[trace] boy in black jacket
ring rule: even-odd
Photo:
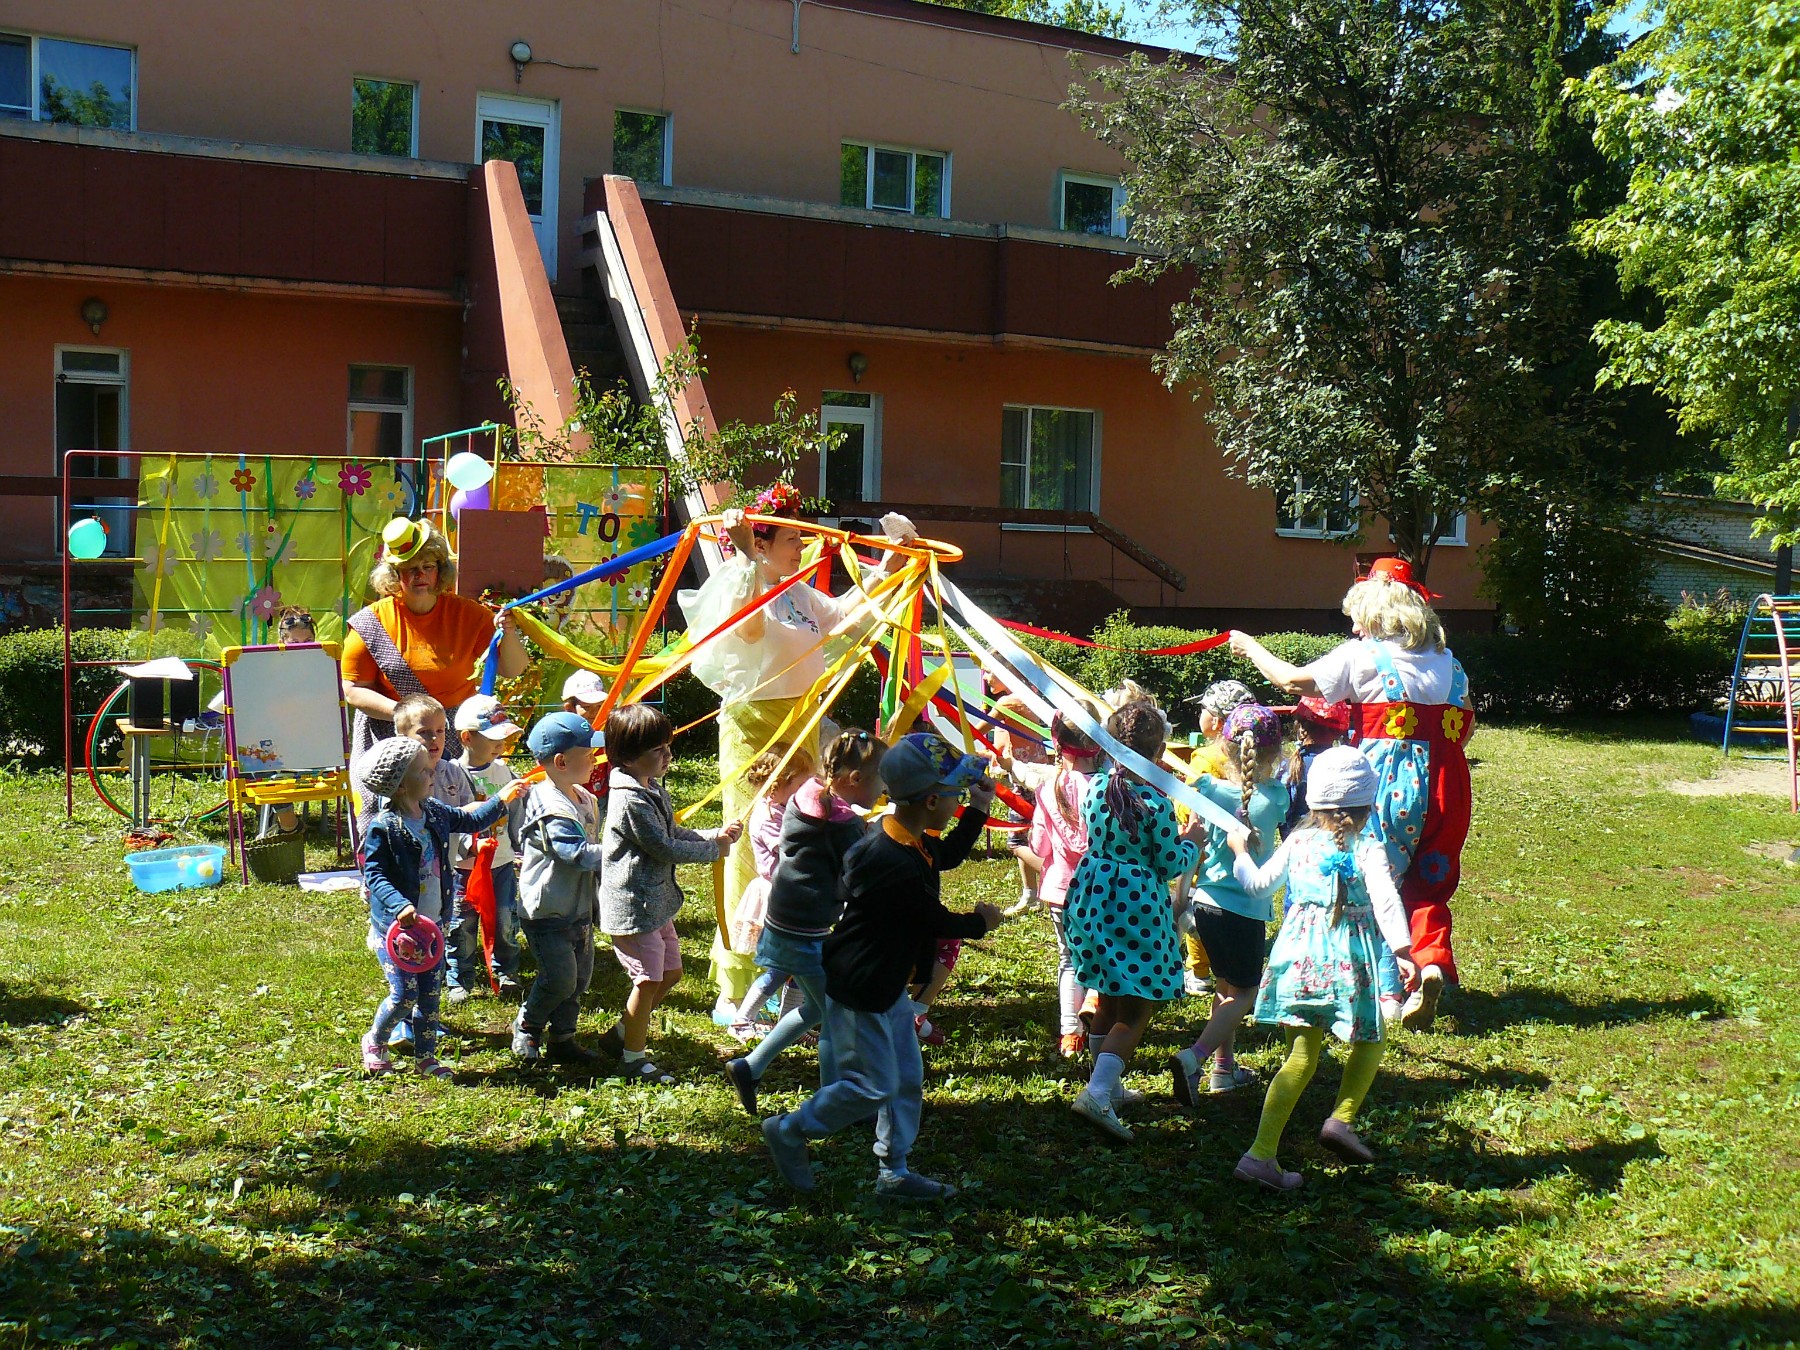
[[[981,902],[972,914],[953,914],[940,903],[938,873],[962,862],[980,837],[993,796],[983,759],[958,754],[938,736],[922,733],[904,736],[883,758],[880,770],[895,808],[847,854],[841,888],[845,911],[823,949],[827,999],[821,1060],[835,1060],[836,1077],[796,1111],[764,1120],[763,1133],[780,1174],[796,1191],[811,1191],[815,1185],[805,1143],[876,1113],[877,1194],[920,1200],[948,1198],[955,1188],[908,1170],[906,1158],[917,1135],[922,1105],[923,1067],[907,985],[929,973],[938,939],[982,937],[1002,921],[997,906]],[[929,834],[947,825],[966,795],[969,803],[956,827],[941,839]]]

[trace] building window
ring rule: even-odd
[[[628,176],[640,183],[662,186],[672,183],[672,148],[671,119],[667,114],[621,110],[615,110],[613,137],[613,173]]]
[[[1355,534],[1360,526],[1360,498],[1352,485],[1315,485],[1303,476],[1296,476],[1293,488],[1276,492],[1276,534],[1291,537],[1337,539]]]
[[[1447,522],[1442,522],[1442,528],[1434,541],[1435,545],[1467,546],[1467,513],[1459,512],[1447,518]]]
[[[1001,469],[1001,505],[1014,509],[1086,512],[1098,510],[1097,436],[1099,415],[1093,411],[1040,407],[1008,407],[1003,410]]]
[[[1124,188],[1116,178],[1065,172],[1059,179],[1059,228],[1067,231],[1122,238],[1127,235],[1129,225],[1125,212]]]
[[[0,117],[124,130],[135,127],[135,55],[131,49],[0,32]]]
[[[358,77],[353,80],[351,150],[356,153],[410,158],[417,156],[417,85],[412,83]]]
[[[57,348],[55,376],[54,472],[61,475],[66,451],[124,451],[129,449],[129,354],[121,349]],[[97,515],[107,527],[107,557],[131,556],[133,503],[124,497],[77,498],[70,506],[71,520]],[[124,457],[83,455],[74,460],[73,471],[78,476],[104,478],[123,477],[129,471]]]
[[[945,153],[860,143],[845,142],[841,150],[841,203],[846,206],[946,219],[949,214],[949,156]]]
[[[353,366],[349,368],[348,425],[347,442],[349,456],[361,460],[395,460],[409,454],[411,442],[411,393],[410,370],[401,367]]]
[[[820,457],[820,497],[836,506],[846,502],[880,500],[880,405],[877,396],[859,392],[826,391],[821,398],[821,429],[837,435],[837,442]]]

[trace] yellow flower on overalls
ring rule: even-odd
[[[1384,716],[1384,729],[1389,737],[1399,739],[1410,738],[1416,730],[1418,718],[1415,710],[1412,705],[1404,703],[1390,704]]]
[[[1463,736],[1466,725],[1466,714],[1460,707],[1450,706],[1443,711],[1441,722],[1443,735],[1451,743],[1459,742]]]

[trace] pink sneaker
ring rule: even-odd
[[[379,1044],[366,1034],[361,1043],[362,1064],[366,1073],[373,1077],[393,1072],[393,1066],[385,1046]]]
[[[437,1059],[435,1055],[423,1055],[416,1059],[415,1070],[422,1075],[445,1081],[454,1080],[454,1071]]]
[[[942,1046],[946,1040],[945,1033],[937,1027],[925,1015],[919,1015],[915,1020],[915,1027],[918,1038],[922,1045],[930,1047]]]
[[[1281,1169],[1277,1162],[1258,1159],[1247,1153],[1242,1156],[1232,1175],[1237,1179],[1280,1191],[1286,1191],[1298,1188],[1303,1184],[1303,1176],[1297,1172],[1288,1172]]]

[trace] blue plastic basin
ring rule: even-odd
[[[172,890],[216,886],[222,882],[225,870],[225,850],[216,846],[193,845],[131,853],[124,857],[135,885],[141,892],[154,893]]]

